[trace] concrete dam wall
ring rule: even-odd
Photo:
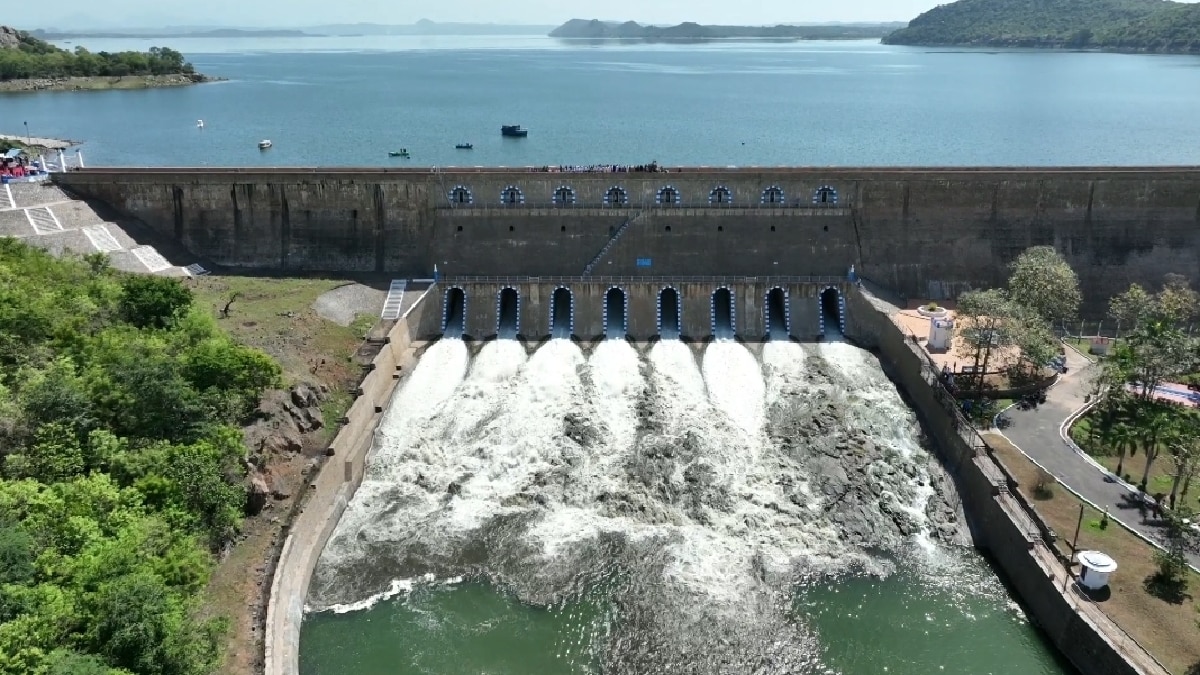
[[[436,264],[443,274],[526,276],[844,276],[852,264],[860,275],[909,297],[950,298],[967,288],[994,285],[1006,278],[1006,265],[1029,245],[1055,245],[1079,272],[1090,311],[1102,311],[1108,297],[1135,282],[1156,286],[1169,271],[1200,280],[1200,167],[1160,168],[968,169],[791,168],[682,169],[664,173],[564,173],[515,169],[90,169],[56,175],[57,183],[79,197],[97,200],[177,240],[197,256],[223,267],[307,271],[386,273],[410,277],[429,276]]]

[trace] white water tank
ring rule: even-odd
[[[1110,574],[1116,571],[1118,566],[1110,556],[1098,551],[1080,551],[1077,556],[1082,568],[1079,581],[1086,589],[1097,590],[1107,587]]]
[[[954,334],[954,320],[946,318],[930,318],[930,329],[927,342],[928,349],[932,351],[949,351],[951,347],[952,341]]]

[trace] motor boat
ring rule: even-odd
[[[502,125],[501,130],[502,136],[509,137],[526,137],[528,134],[528,130],[524,129],[519,125]]]
[[[272,141],[267,139],[259,141],[258,145],[259,149],[264,150],[272,147]]]
[[[402,148],[396,151],[389,151],[388,154],[391,157],[397,157],[408,158],[410,155],[406,148]]]
[[[473,145],[470,143],[460,143],[456,144],[455,148],[461,150],[468,150],[473,149]]]

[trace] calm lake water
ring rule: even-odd
[[[869,41],[785,43],[741,42],[665,45],[566,42],[533,36],[507,37],[394,37],[255,40],[160,40],[184,51],[202,72],[229,78],[228,82],[177,89],[125,92],[35,93],[0,97],[0,132],[21,133],[27,120],[31,134],[84,140],[85,162],[112,165],[524,165],[658,161],[671,165],[1026,165],[1195,164],[1200,160],[1200,57],[1080,53],[953,51],[883,46]],[[147,40],[82,40],[92,50],[150,47]],[[526,140],[501,139],[499,125],[518,122],[531,130]],[[409,148],[412,159],[388,159],[387,150]],[[274,141],[273,149],[260,153],[255,144],[265,137]],[[474,151],[455,151],[457,142],[473,142]]]

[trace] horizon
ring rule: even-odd
[[[62,0],[56,3],[19,3],[6,7],[5,24],[24,30],[112,31],[125,29],[202,28],[295,29],[325,25],[412,25],[423,19],[440,24],[487,24],[503,26],[556,26],[573,19],[621,22],[632,21],[645,25],[675,25],[687,22],[709,25],[771,26],[780,24],[881,23],[906,22],[939,4],[937,0],[850,0],[835,7],[817,4],[802,6],[783,0],[763,0],[750,11],[729,11],[727,4],[706,0],[662,0],[650,7],[638,0],[578,0],[566,8],[545,0],[516,0],[500,5],[473,0],[413,0],[402,7],[383,7],[370,0],[344,0],[335,7],[318,0],[260,0],[250,5],[240,0],[212,0],[197,9],[177,5],[164,10],[162,4],[148,0],[110,0],[100,13],[92,0]]]

